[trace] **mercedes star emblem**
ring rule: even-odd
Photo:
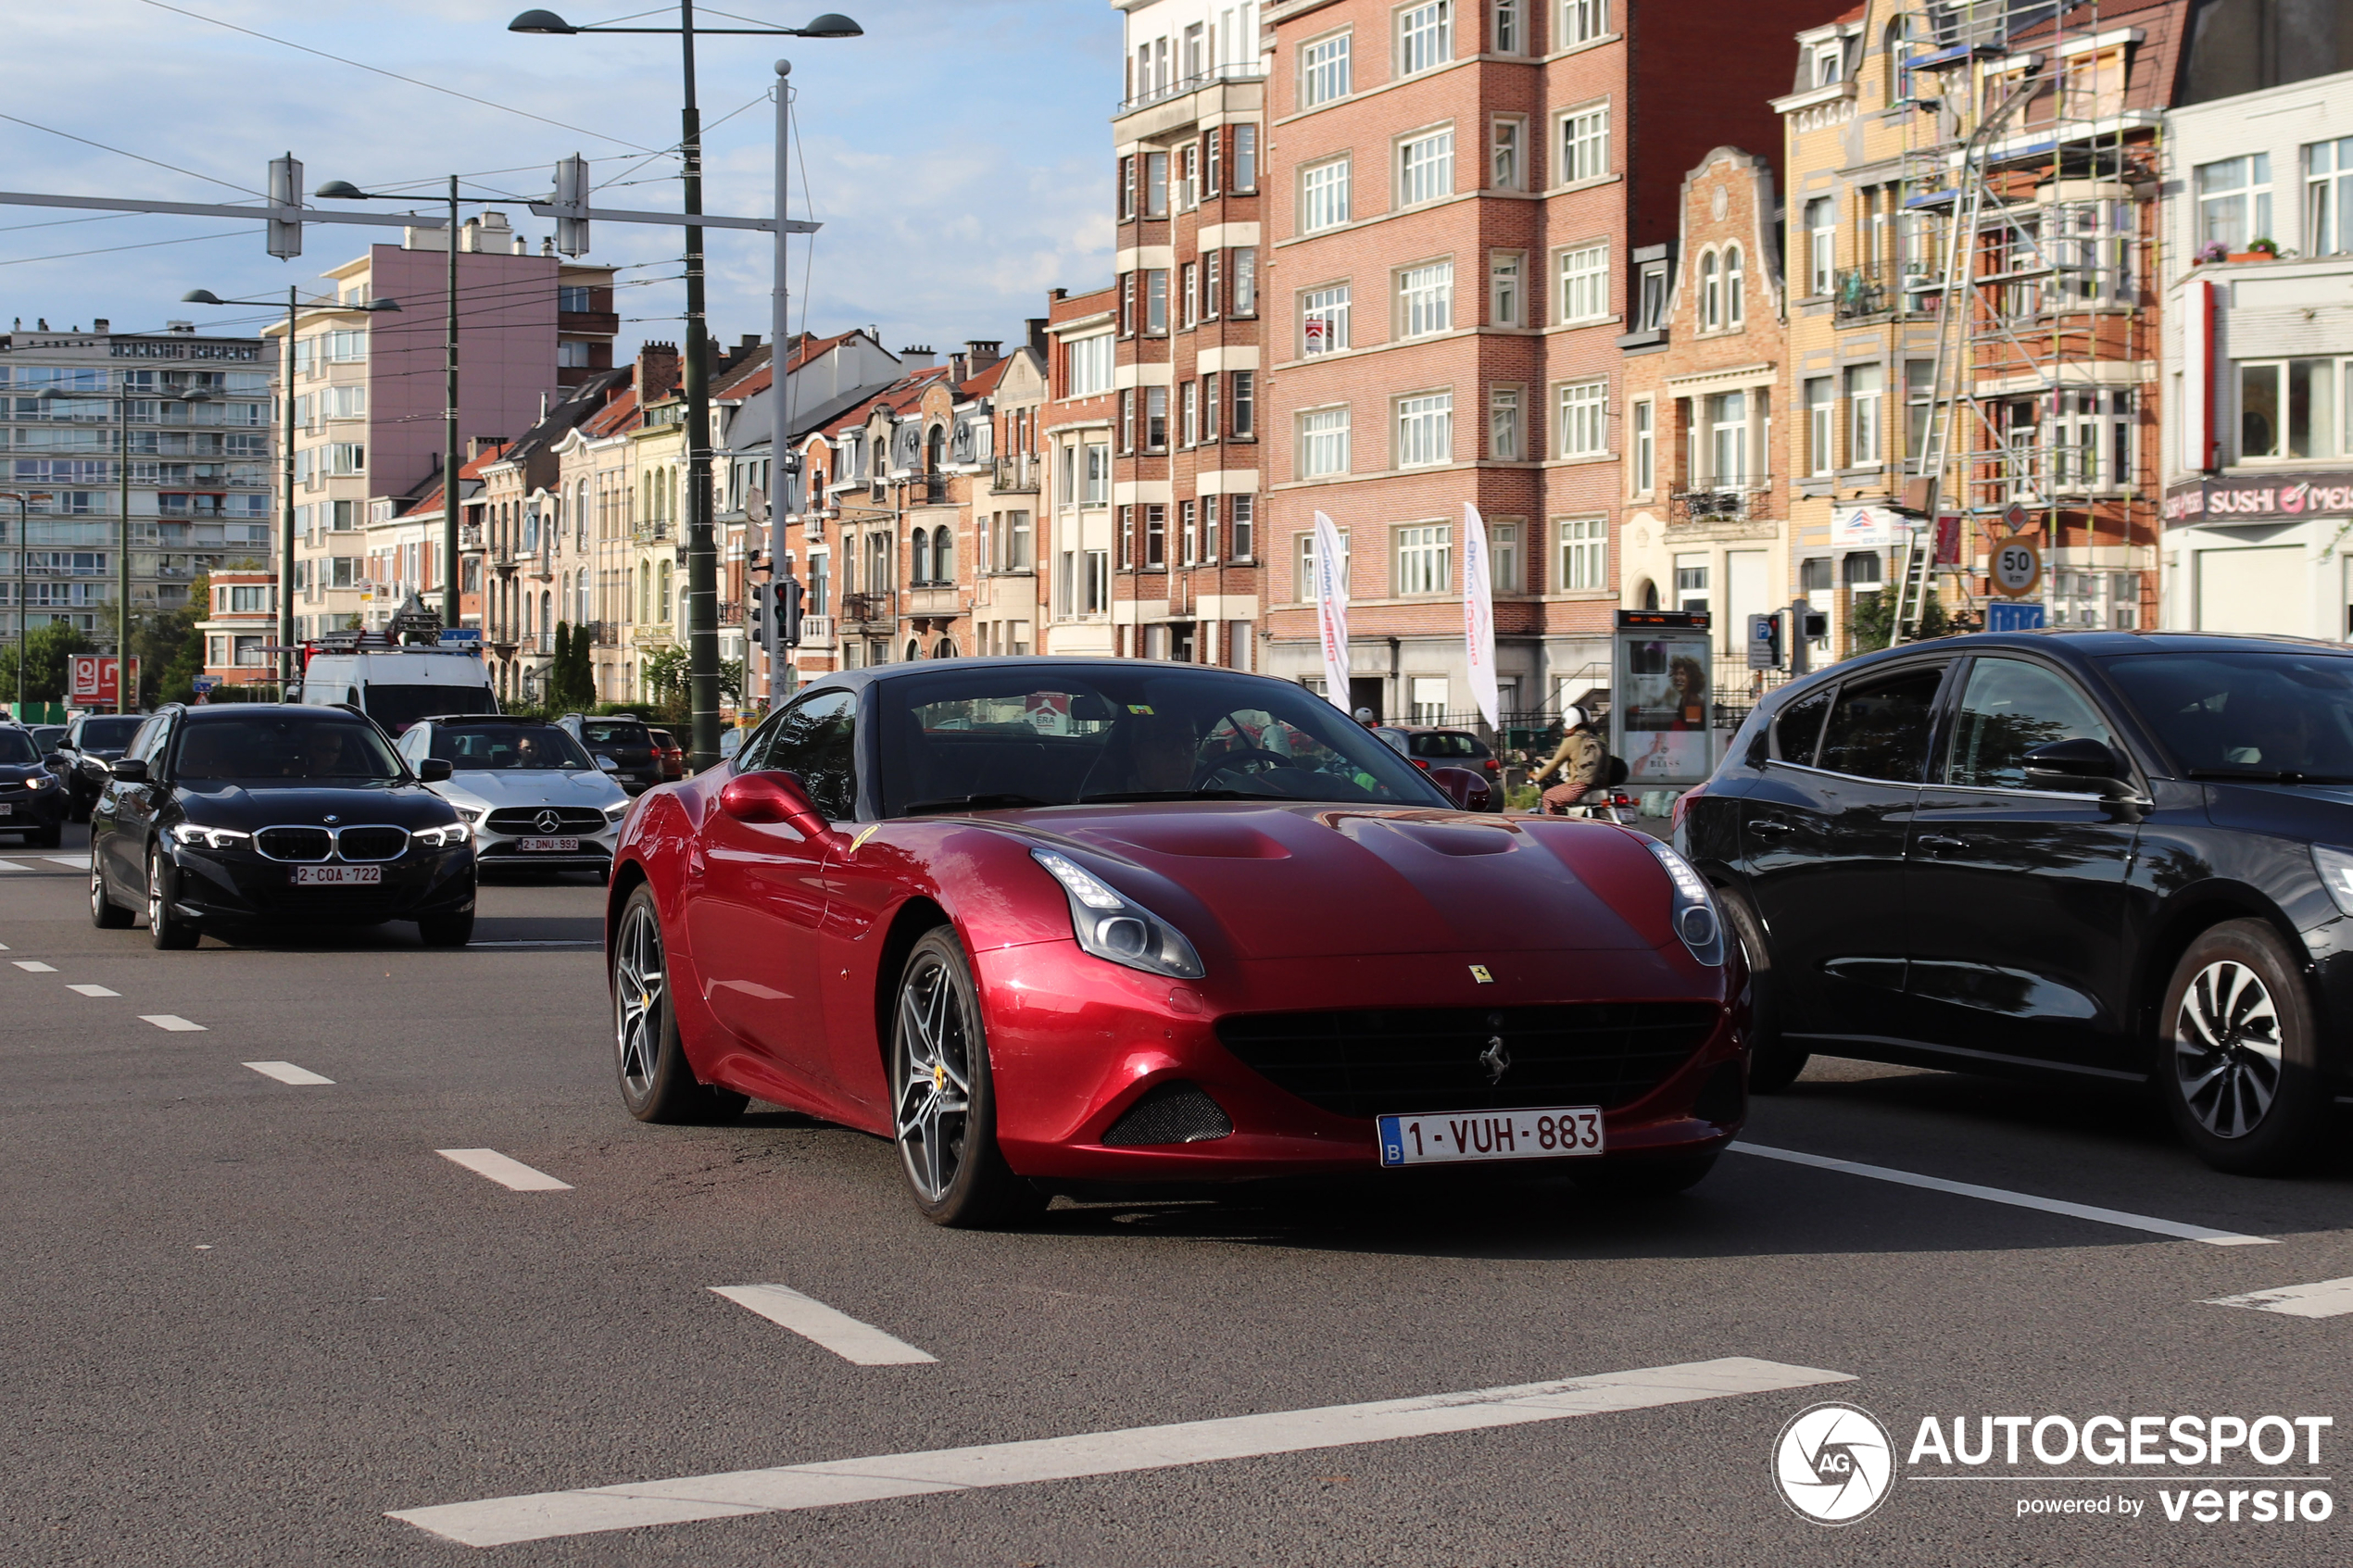
[[[545,809],[535,819],[535,827],[543,834],[554,834],[562,824],[562,820],[559,813],[552,809]]]
[[[1491,1085],[1498,1084],[1511,1065],[1511,1059],[1500,1035],[1490,1037],[1487,1048],[1478,1059],[1488,1070]]]

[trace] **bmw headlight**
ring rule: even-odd
[[[1647,840],[1646,846],[1668,873],[1673,885],[1673,905],[1669,921],[1680,938],[1701,964],[1720,967],[1725,959],[1722,921],[1705,882],[1681,855],[1662,841]]]
[[[415,830],[412,835],[417,842],[429,847],[449,847],[467,842],[472,830],[465,823],[459,822]]]
[[[1063,887],[1068,897],[1076,936],[1083,951],[1138,971],[1192,980],[1206,972],[1195,950],[1179,932],[1064,857],[1049,849],[1034,848],[1031,855]]]
[[[243,831],[182,822],[174,825],[170,831],[177,842],[184,847],[203,847],[217,850],[225,850],[245,843],[251,838],[251,834]]]

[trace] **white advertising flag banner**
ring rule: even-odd
[[[1350,664],[1346,614],[1345,557],[1338,529],[1327,514],[1319,510],[1314,514],[1314,589],[1318,617],[1318,627],[1327,698],[1344,712],[1351,709]]]
[[[1463,605],[1470,693],[1490,728],[1499,727],[1499,696],[1492,609],[1492,578],[1487,533],[1481,515],[1474,504],[1466,501],[1463,557]]]

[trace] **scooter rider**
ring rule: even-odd
[[[1541,801],[1546,813],[1565,816],[1590,789],[1601,784],[1606,761],[1606,749],[1592,729],[1591,719],[1582,708],[1571,705],[1563,711],[1565,732],[1557,750],[1531,782],[1540,785],[1557,773],[1560,782],[1542,791]]]

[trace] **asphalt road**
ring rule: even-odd
[[[2235,1246],[1735,1151],[1691,1195],[1652,1206],[1597,1200],[1557,1183],[1057,1207],[1026,1233],[941,1233],[913,1213],[887,1144],[765,1107],[727,1129],[643,1127],[622,1113],[610,1078],[595,886],[490,887],[472,949],[426,951],[409,929],[166,953],[87,922],[78,832],[57,859],[0,846],[1,1102],[0,1561],[11,1564],[1101,1564],[2341,1563],[2347,1560],[2353,1321],[2208,1304],[2214,1298],[2353,1277],[2353,1156],[2306,1180],[2253,1181],[2207,1172],[2132,1093],[2054,1090],[1831,1060],[1754,1112],[1754,1144],[2255,1238]],[[786,1486],[756,1512],[473,1548],[388,1514],[456,1503],[802,1464],[1024,1442],[1684,1366],[1730,1357],[1852,1379],[1503,1424],[1455,1400],[1467,1429],[1350,1442],[1379,1423],[1300,1448],[1295,1420],[1236,1428],[1229,1457],[1179,1463],[1199,1431],[1063,1446],[1058,1479],[1030,1448],[954,1461],[990,1485],[805,1508]],[[1906,1462],[1922,1417],[2090,1416],[2330,1416],[2317,1461],[2133,1465]],[[1883,1507],[1838,1529],[1799,1516],[1775,1483],[1777,1436],[1799,1411],[1835,1399],[1875,1413],[1896,1448]],[[780,1284],[935,1360],[862,1365],[713,1290]],[[2160,1499],[2227,1474],[2329,1499],[2325,1522],[2168,1521]],[[434,1151],[491,1149],[567,1186],[514,1191]],[[2021,1502],[2105,1499],[2108,1513],[2020,1516]],[[286,1084],[244,1063],[290,1063],[332,1084]]]

